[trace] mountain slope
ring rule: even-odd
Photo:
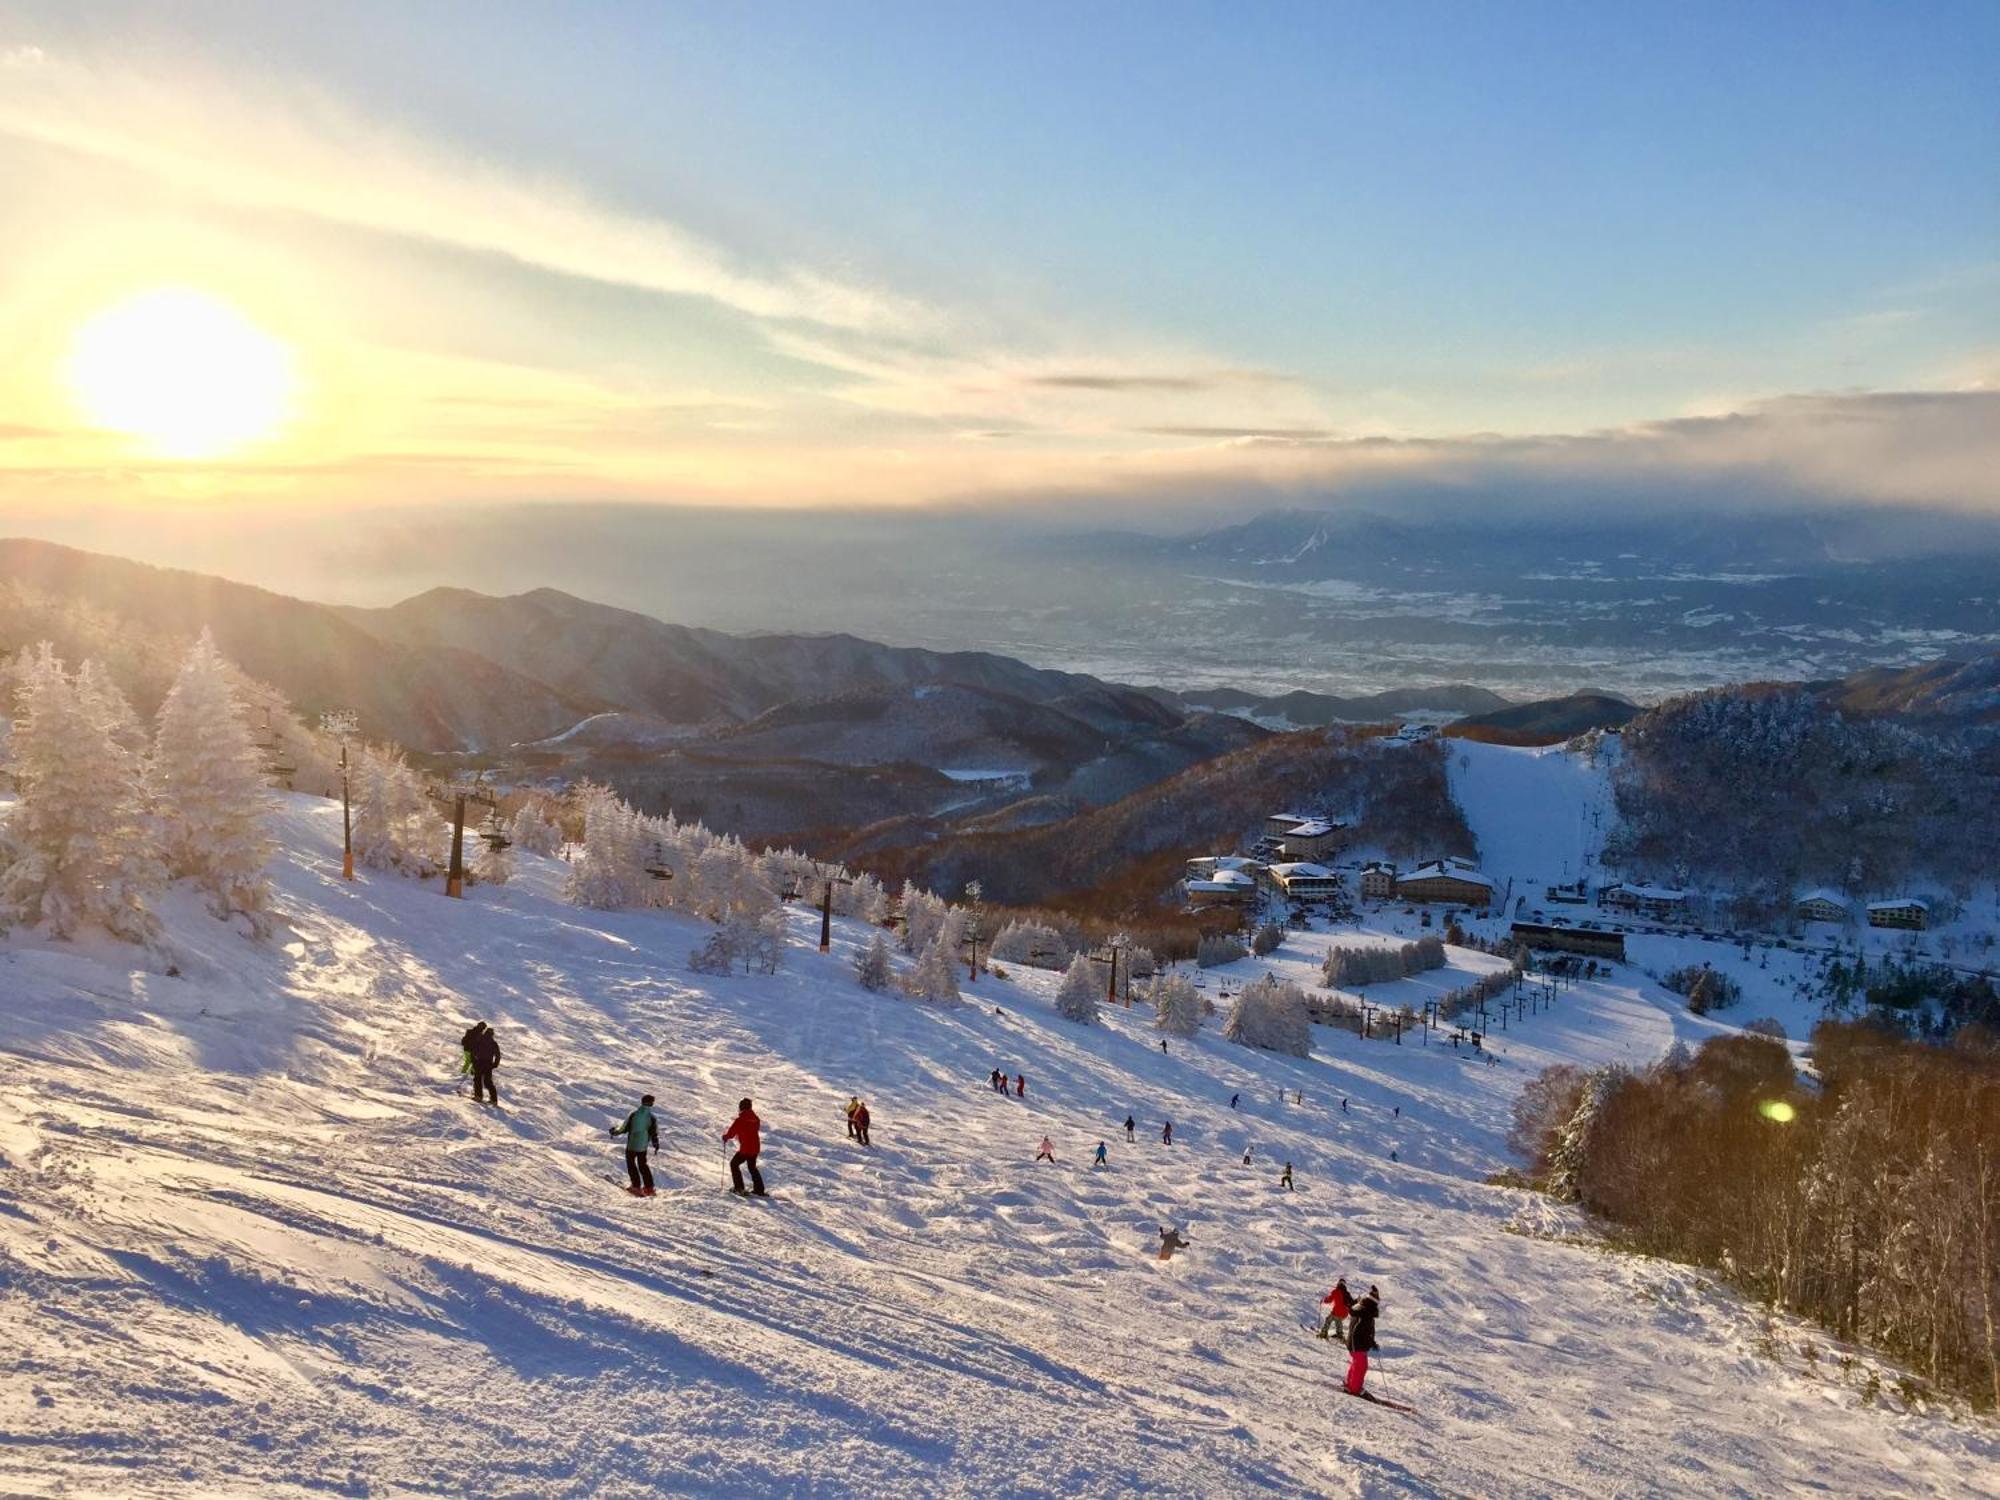
[[[943,1011],[856,989],[845,964],[863,934],[842,923],[830,960],[797,948],[777,977],[701,978],[683,965],[700,929],[672,916],[574,911],[552,900],[561,866],[529,858],[518,884],[456,903],[396,878],[337,879],[335,809],[292,798],[283,819],[283,940],[256,948],[179,899],[169,919],[184,978],[130,971],[129,951],[12,943],[0,952],[6,992],[34,1003],[0,1008],[0,1285],[11,1351],[0,1385],[0,1488],[12,1493],[637,1495],[1424,1494],[1540,1497],[1656,1493],[1992,1494],[1992,1431],[1866,1404],[1858,1386],[1759,1357],[1759,1314],[1692,1271],[1561,1242],[1578,1227],[1534,1197],[1487,1185],[1518,1084],[1546,1062],[1644,1061],[1672,1041],[1724,1032],[1634,976],[1582,983],[1506,1037],[1491,1062],[1317,1029],[1310,1061],[1250,1052],[1205,1033],[1162,1054],[1138,1010],[1081,1029],[1053,1017],[1047,979],[981,981],[974,1005]],[[1319,1296],[1337,1272],[1386,1294],[1373,1387],[1419,1408],[1415,1419],[1335,1395],[1339,1352],[1309,1336]],[[636,1203],[617,1190],[618,1145],[605,1133],[646,1088],[662,1100],[661,1196]],[[759,1101],[773,1202],[740,1202],[722,1192],[722,1127],[741,1094]],[[473,1014],[493,1020],[505,1046],[498,1114],[472,1107],[454,1078],[456,1037]],[[839,1106],[858,1091],[875,1112],[872,1151],[843,1140]],[[1401,983],[1400,1001],[1496,962],[1456,949],[1449,970]],[[998,1063],[1027,1075],[1027,1097],[1000,1099],[980,1081]],[[1164,1264],[1151,1254],[1160,1223],[1182,1226],[1193,1248]],[[1268,964],[1310,969],[1319,937],[1295,936]],[[1083,1165],[1097,1139],[1112,1145],[1108,1171]],[[1129,1147],[1115,1125],[1130,1110],[1144,1129]],[[1056,1166],[1031,1161],[1041,1135],[1055,1139]],[[1281,1161],[1295,1165],[1299,1192],[1275,1188]]]
[[[330,607],[201,574],[153,566],[37,541],[0,538],[0,577],[66,606],[86,604],[108,613],[129,638],[187,641],[209,627],[224,653],[247,672],[283,691],[308,715],[330,708],[354,709],[365,733],[420,748],[468,748],[535,739],[558,732],[592,710],[591,700],[508,668],[476,652],[458,649],[412,649],[364,631]],[[0,641],[8,652],[31,642]]]

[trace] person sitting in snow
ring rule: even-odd
[[[1055,1161],[1052,1141],[1046,1136],[1042,1138],[1035,1160],[1039,1161],[1046,1159],[1053,1165]]]
[[[1164,1226],[1159,1229],[1161,1242],[1158,1254],[1160,1260],[1170,1260],[1175,1251],[1190,1247],[1190,1242],[1181,1236],[1177,1228]]]
[[[1321,1302],[1329,1308],[1317,1336],[1323,1339],[1329,1338],[1329,1332],[1345,1341],[1345,1320],[1353,1309],[1352,1299],[1345,1280],[1341,1278]]]
[[[625,1136],[625,1161],[630,1181],[627,1191],[635,1196],[656,1196],[654,1181],[647,1157],[648,1149],[658,1149],[660,1142],[653,1108],[654,1095],[644,1094],[637,1108],[630,1113],[622,1124],[610,1128],[612,1136]]]
[[[1372,1284],[1367,1294],[1354,1309],[1352,1323],[1347,1334],[1347,1345],[1351,1353],[1350,1365],[1344,1386],[1349,1395],[1363,1396],[1370,1352],[1379,1347],[1375,1339],[1376,1322],[1379,1311],[1379,1289]]]

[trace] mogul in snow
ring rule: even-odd
[[[752,1100],[746,1097],[739,1101],[739,1112],[722,1138],[726,1142],[734,1141],[737,1148],[729,1163],[733,1193],[744,1194],[743,1169],[747,1166],[752,1185],[750,1191],[754,1196],[766,1196],[766,1189],[758,1165],[761,1146],[760,1129],[761,1123],[752,1106]]]
[[[659,1148],[659,1138],[652,1094],[644,1094],[639,1104],[620,1125],[611,1127],[611,1136],[625,1138],[625,1163],[630,1181],[627,1191],[635,1196],[655,1196],[655,1184],[648,1160],[648,1151]]]
[[[473,1083],[473,1097],[477,1103],[484,1095],[492,1104],[499,1104],[493,1075],[502,1057],[497,1037],[485,1021],[479,1021],[463,1035],[462,1044]]]

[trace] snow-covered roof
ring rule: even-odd
[[[1285,837],[1306,838],[1319,838],[1332,834],[1340,825],[1324,820],[1310,820],[1301,823],[1291,829]]]
[[[1295,825],[1305,825],[1317,821],[1308,815],[1294,812],[1278,812],[1267,815],[1266,822],[1286,822]]]
[[[1871,911],[1883,911],[1914,908],[1928,912],[1928,904],[1924,899],[1913,897],[1902,897],[1870,902],[1867,909]]]
[[[1622,893],[1636,899],[1674,902],[1687,900],[1690,893],[1684,889],[1642,884],[1619,883],[1608,888],[1609,893]]]
[[[1433,862],[1399,876],[1399,884],[1430,878],[1449,878],[1494,889],[1495,881],[1476,870],[1437,862]]]
[[[1333,878],[1334,872],[1320,864],[1309,862],[1291,862],[1274,864],[1269,867],[1272,874],[1282,880],[1305,879],[1324,879]]]
[[[1809,891],[1798,898],[1797,903],[1801,905],[1816,902],[1824,902],[1845,908],[1848,904],[1846,898],[1840,893],[1824,886]]]
[[[1221,871],[1253,871],[1261,867],[1259,861],[1246,856],[1225,855],[1196,857],[1186,861],[1190,868]]]
[[[1254,887],[1254,880],[1242,871],[1231,869],[1217,869],[1213,876],[1205,879],[1190,879],[1183,882],[1184,888],[1191,892],[1236,892]]]

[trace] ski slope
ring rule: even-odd
[[[1516,748],[1455,739],[1447,742],[1449,785],[1477,840],[1482,866],[1498,880],[1511,881],[1513,897],[1528,896],[1530,906],[1540,904],[1545,886],[1594,875],[1615,814],[1609,782],[1610,759],[1616,752],[1617,740],[1608,738],[1595,760],[1560,747]]]
[[[1756,1314],[1694,1272],[1560,1241],[1568,1218],[1532,1195],[1488,1186],[1518,1084],[1548,1060],[1650,1059],[1694,1019],[1644,984],[1587,984],[1505,1036],[1492,1062],[1321,1030],[1309,1062],[1249,1052],[1207,1033],[1163,1052],[1138,1010],[1080,1029],[1052,1015],[1053,975],[983,979],[966,1007],[942,1011],[851,984],[852,927],[827,959],[800,946],[776,977],[701,978],[685,967],[701,929],[665,914],[578,912],[557,900],[562,866],[528,857],[515,884],[448,902],[433,883],[337,879],[338,808],[298,797],[282,813],[281,938],[260,948],[177,896],[169,921],[180,977],[143,973],[121,947],[0,946],[0,1493],[86,1495],[1448,1495],[2000,1494],[1992,1428],[1863,1399],[1857,1384],[1759,1353]],[[1418,1408],[1410,1417],[1341,1396],[1342,1353],[1308,1332],[1335,1275],[1384,1290],[1374,1389]],[[648,1090],[661,1100],[660,1196],[629,1199],[611,1126]],[[769,1203],[727,1195],[721,1132],[744,1093],[763,1114]],[[458,1035],[478,1016],[501,1033],[500,1111],[473,1106],[456,1075]],[[1312,963],[1325,935],[1304,935],[1232,976]],[[845,1140],[840,1109],[851,1092],[872,1105],[875,1148]],[[998,1098],[984,1081],[995,1065],[1028,1076],[1027,1099]],[[1166,1264],[1151,1253],[1170,1222],[1193,1247]],[[1031,1161],[1044,1132],[1056,1141],[1056,1167]],[[1085,1165],[1103,1138],[1111,1168]]]

